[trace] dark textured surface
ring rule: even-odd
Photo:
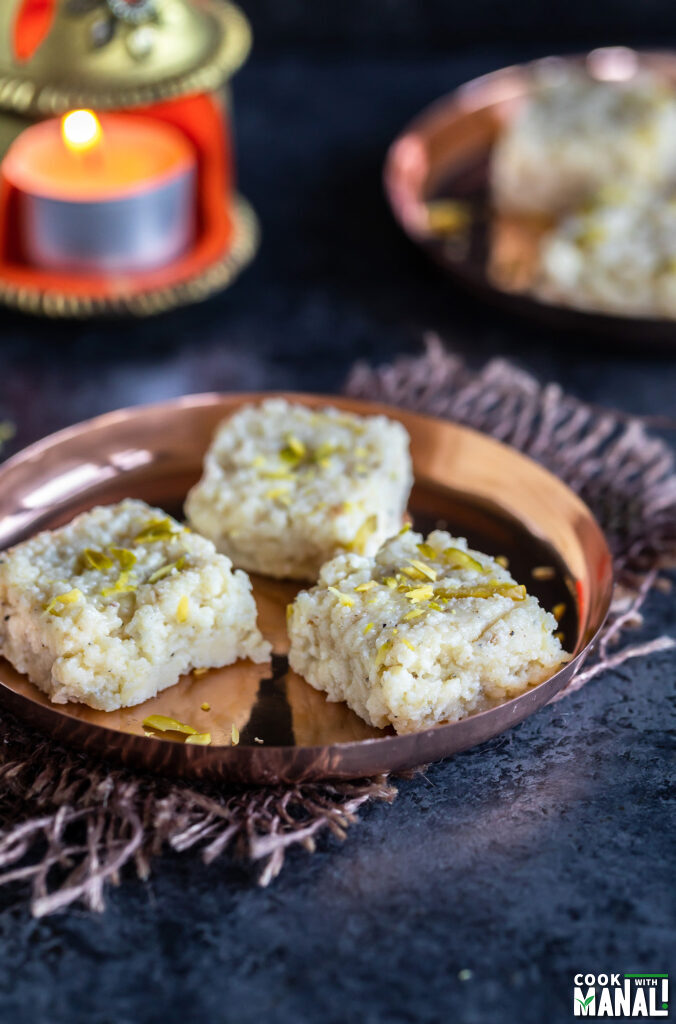
[[[609,674],[495,742],[430,769],[426,777],[403,783],[395,805],[370,807],[342,845],[324,838],[316,855],[292,854],[281,877],[266,892],[255,888],[244,870],[224,863],[205,868],[192,857],[166,856],[147,886],[129,878],[111,897],[101,919],[79,911],[38,922],[29,920],[20,887],[0,891],[0,1021],[4,1024],[185,1021],[459,1021],[465,1024],[535,1024],[572,1019],[572,976],[577,970],[665,971],[674,957],[672,735],[674,658],[665,654]],[[390,136],[424,103],[467,77],[537,51],[504,46],[428,57],[264,54],[249,63],[236,84],[241,180],[262,218],[265,237],[259,260],[232,291],[200,307],[142,324],[47,325],[2,312],[0,347],[0,416],[16,420],[20,446],[55,428],[110,408],[197,390],[278,387],[335,391],[355,357],[381,360],[416,347],[425,329],[436,329],[476,364],[500,352],[584,398],[643,414],[674,414],[676,360],[652,360],[639,347],[629,355],[510,321],[455,292],[395,230],[382,199],[378,172]],[[652,601],[643,635],[674,629],[673,597]]]

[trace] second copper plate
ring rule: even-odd
[[[491,149],[501,129],[532,92],[543,71],[570,66],[584,67],[591,76],[605,80],[630,80],[641,68],[657,71],[676,84],[676,54],[665,52],[641,52],[619,47],[597,49],[583,56],[547,58],[499,70],[471,81],[428,107],[402,133],[389,148],[384,169],[385,189],[394,214],[408,235],[449,272],[459,283],[482,298],[511,311],[564,330],[598,332],[614,340],[676,349],[676,324],[673,320],[631,317],[586,311],[543,301],[530,293],[539,242],[548,225],[523,218],[501,216],[491,209],[488,179]],[[446,237],[433,234],[428,226],[427,203],[441,198],[460,201],[468,215],[468,229]]]
[[[611,561],[603,535],[588,509],[565,485],[531,460],[487,437],[455,424],[355,400],[294,395],[292,400],[312,406],[331,404],[363,414],[383,413],[401,421],[411,435],[415,482],[409,509],[417,528],[426,531],[438,524],[468,538],[472,547],[507,556],[516,579],[526,583],[548,609],[563,601],[568,609],[561,625],[574,658],[550,679],[515,699],[461,721],[402,736],[369,727],[342,704],[332,704],[287,668],[286,655],[285,607],[298,589],[295,585],[259,577],[253,579],[261,627],[275,648],[271,664],[261,666],[244,661],[198,678],[189,676],[147,703],[117,712],[99,712],[77,704],[55,705],[0,658],[0,701],[36,727],[95,756],[113,758],[130,766],[183,777],[216,778],[256,783],[365,776],[436,760],[489,739],[534,713],[571,679],[606,616],[612,589]],[[41,530],[61,525],[83,510],[130,496],[142,498],[180,517],[185,492],[199,478],[203,456],[217,424],[245,402],[259,400],[261,395],[201,395],[111,413],[60,432],[19,453],[0,467],[0,550]],[[145,735],[143,719],[159,712],[212,733],[213,744],[205,748]],[[543,564],[555,568],[552,579],[535,579],[530,570]],[[231,746],[232,724],[238,727],[241,742]]]

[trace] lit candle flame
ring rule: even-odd
[[[92,110],[81,109],[70,112],[62,118],[61,125],[62,137],[67,148],[73,152],[85,153],[90,151],[99,144],[102,137],[102,128],[99,120]]]

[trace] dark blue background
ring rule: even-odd
[[[127,879],[101,918],[79,911],[39,922],[29,919],[20,887],[0,891],[0,1021],[6,1024],[69,1022],[258,1021],[462,1022],[466,1024],[534,1024],[572,1020],[572,977],[576,971],[666,971],[674,955],[673,824],[673,658],[663,654],[612,673],[484,747],[430,768],[425,778],[403,783],[395,805],[370,807],[342,845],[324,838],[315,857],[293,852],[281,877],[266,892],[256,889],[243,868],[220,862],[206,869],[192,857],[166,856],[147,885]],[[231,291],[198,306],[143,323],[46,324],[3,311],[0,321],[0,415],[19,424],[15,448],[64,425],[114,407],[200,390],[281,387],[336,391],[356,357],[380,361],[417,348],[425,330],[435,330],[476,365],[499,352],[588,400],[647,415],[674,415],[676,359],[651,357],[640,344],[631,353],[512,321],[455,291],[396,230],[382,198],[379,170],[390,138],[421,106],[468,78],[519,59],[587,45],[645,40],[663,45],[676,35],[676,16],[664,2],[569,4],[355,0],[346,3],[252,0],[245,4],[260,44],[234,86],[241,186],[261,215],[264,238],[258,259]],[[642,635],[674,629],[673,598],[654,597]]]

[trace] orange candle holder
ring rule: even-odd
[[[0,172],[0,301],[31,313],[80,317],[112,313],[146,315],[198,300],[228,285],[254,255],[259,241],[255,214],[235,191],[229,108],[222,86],[249,54],[249,26],[237,8],[220,0],[155,0],[151,3],[98,0],[115,33],[106,43],[93,47],[92,36],[100,21],[95,4],[79,5],[71,0],[19,0],[10,19],[0,10],[0,105],[15,111],[23,103],[26,126],[9,147]],[[62,114],[84,107],[95,115],[93,121],[66,119],[76,129],[74,139],[61,138]],[[144,29],[156,43],[141,59],[131,43]],[[78,131],[98,124],[91,138],[78,139]],[[109,61],[116,54],[119,65],[111,78]],[[108,77],[101,74],[100,57],[107,57]],[[72,67],[72,85],[62,71]]]

